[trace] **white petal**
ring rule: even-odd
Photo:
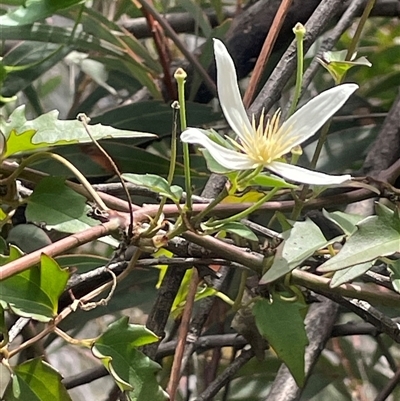
[[[233,130],[241,139],[245,132],[252,133],[252,128],[244,107],[237,82],[237,77],[234,63],[225,46],[220,40],[214,38],[214,52],[216,61],[217,75],[217,81],[218,95],[221,106],[226,119]]]
[[[268,169],[289,180],[296,182],[313,185],[336,185],[341,184],[352,179],[350,175],[345,175],[337,176],[321,173],[285,163],[275,161],[265,167],[269,168]]]
[[[230,170],[248,170],[256,167],[255,163],[247,155],[224,147],[216,143],[207,137],[201,130],[194,128],[189,128],[183,132],[180,137],[183,142],[200,145],[208,150],[213,158],[222,166]]]
[[[294,139],[290,146],[283,154],[287,153],[295,146],[300,144],[315,134],[330,117],[338,111],[358,87],[356,84],[342,84],[323,92],[311,100],[296,112],[286,121],[281,125],[281,131],[285,137]]]

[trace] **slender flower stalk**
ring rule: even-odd
[[[184,88],[187,74],[182,68],[178,68],[174,75],[177,82],[178,88],[178,97],[180,108],[180,115],[181,129],[185,130],[187,126],[186,123],[186,112],[185,93]],[[191,185],[190,162],[190,157],[188,144],[184,143],[183,146],[184,170],[185,174],[186,206],[189,211],[192,209],[192,190]]]
[[[337,185],[351,179],[350,175],[334,176],[313,171],[286,163],[283,156],[315,134],[328,119],[339,110],[351,95],[359,87],[355,84],[344,84],[323,92],[310,101],[281,124],[279,111],[272,116],[264,126],[264,115],[262,114],[257,125],[253,115],[251,123],[248,118],[240,95],[234,63],[227,50],[221,41],[214,39],[214,50],[217,68],[217,84],[220,103],[224,114],[230,126],[237,136],[237,140],[228,138],[233,148],[224,147],[211,139],[206,132],[195,128],[189,128],[181,134],[181,140],[186,143],[197,144],[207,149],[214,160],[225,168],[232,171],[256,169],[260,167],[265,168],[291,181],[314,185]]]

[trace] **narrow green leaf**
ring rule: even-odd
[[[288,183],[283,179],[275,176],[273,176],[266,174],[261,173],[256,177],[251,180],[248,184],[251,185],[266,187],[279,188],[291,188],[293,189],[298,187],[298,186]]]
[[[146,400],[163,401],[168,399],[167,395],[158,384],[155,376],[160,366],[135,348],[139,346],[155,342],[160,339],[144,326],[129,324],[127,316],[121,319],[109,326],[108,330],[100,337],[96,341],[92,349],[94,356],[102,360],[103,363],[121,389],[128,392],[128,395],[134,400]]]
[[[195,20],[195,24],[197,24],[201,29],[203,34],[206,38],[211,37],[212,29],[208,18],[202,8],[198,5],[196,1],[192,0],[181,0],[180,5],[191,15],[192,15]]]
[[[73,31],[71,27],[62,27],[51,25],[37,23],[33,25],[17,26],[2,26],[1,34],[3,40],[19,40],[34,41],[48,43],[62,44],[70,46],[79,51],[92,51],[117,56],[123,58],[124,54],[122,49],[105,41],[100,39],[94,35],[90,35],[79,29]]]
[[[340,286],[340,285],[351,281],[367,272],[372,266],[374,262],[368,262],[359,264],[340,270],[336,271],[333,276],[330,283],[330,287],[333,288]]]
[[[127,181],[139,186],[142,186],[150,189],[177,202],[179,202],[182,195],[183,191],[180,187],[176,186],[170,187],[170,186],[165,178],[156,175],[150,174],[141,175],[137,174],[132,174],[128,173],[121,176]]]
[[[258,240],[257,236],[253,233],[253,231],[243,224],[239,222],[230,222],[232,223],[227,223],[219,227],[218,228],[217,226],[218,230],[222,230],[239,236],[248,240],[257,242]]]
[[[51,43],[42,43],[34,41],[27,41],[21,43],[10,50],[5,56],[2,61],[6,67],[7,73],[3,84],[1,88],[1,95],[5,97],[10,97],[16,95],[21,91],[24,90],[36,80],[64,58],[72,49],[68,46],[63,46]]]
[[[266,284],[272,282],[288,273],[300,265],[303,261],[312,256],[314,252],[326,246],[328,242],[319,228],[313,221],[307,218],[305,222],[296,222],[291,230],[287,231],[282,234],[284,241],[278,246],[275,258],[272,267],[265,273],[260,282],[262,284]]]
[[[85,32],[92,34],[95,36],[105,40],[119,47],[121,46],[121,41],[125,42],[127,46],[137,57],[136,63],[146,66],[158,75],[162,73],[162,68],[160,63],[153,57],[151,53],[141,41],[131,34],[126,34],[121,28],[119,24],[109,19],[92,7],[85,7],[83,14],[82,22]],[[130,60],[134,61],[131,56]]]
[[[274,294],[273,298],[271,302],[265,299],[258,300],[253,307],[253,313],[255,317],[257,326],[260,332],[267,340],[280,359],[285,363],[299,387],[304,386],[305,376],[305,348],[308,344],[308,340],[304,324],[303,317],[306,306],[298,302],[289,302],[282,300],[278,294]]]
[[[61,269],[57,263],[49,257],[43,254],[41,258],[41,267],[36,266],[4,280],[0,282],[0,301],[12,309],[17,315],[25,317],[30,317],[36,320],[46,322],[52,319],[57,314],[58,300],[65,287],[69,277],[68,272]]]
[[[4,158],[16,153],[36,150],[46,148],[50,146],[71,144],[72,143],[85,143],[92,142],[85,129],[82,123],[77,120],[58,120],[59,111],[55,110],[42,115],[33,120],[27,121],[25,117],[25,106],[22,105],[13,112],[7,121],[0,117],[0,129],[4,134],[7,140],[7,149],[4,155]],[[99,124],[89,126],[91,134],[96,140],[112,138],[150,137],[155,135],[147,133],[121,130],[108,126],[104,126]]]
[[[14,368],[14,375],[8,385],[4,394],[3,399],[9,401],[72,401],[66,389],[61,382],[62,377],[56,370],[47,363],[38,358],[23,363]]]
[[[19,26],[31,24],[39,20],[44,19],[54,14],[58,11],[83,2],[83,0],[26,0],[23,6],[12,10],[6,14],[0,17],[0,26]]]
[[[361,221],[358,225],[357,231],[350,237],[337,255],[333,257],[318,268],[318,271],[327,272],[343,269],[347,267],[372,261],[382,256],[387,256],[400,251],[400,233],[391,227],[379,216],[371,216]]]

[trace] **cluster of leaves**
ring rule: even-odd
[[[217,206],[231,216],[220,220],[206,205],[197,209],[203,219],[191,213],[193,198],[182,204],[184,175],[188,176],[187,161],[179,155],[176,164],[170,145],[172,111],[163,99],[159,76],[164,70],[151,45],[134,37],[114,21],[124,12],[136,18],[142,13],[128,1],[120,1],[112,20],[81,0],[46,1],[30,0],[4,2],[11,5],[0,18],[2,40],[19,40],[19,45],[11,48],[0,61],[0,93],[4,116],[0,121],[2,174],[1,223],[3,238],[1,244],[0,319],[2,364],[11,374],[3,392],[4,400],[72,400],[60,374],[41,356],[16,363],[12,359],[30,345],[29,340],[14,347],[14,334],[8,321],[10,316],[20,318],[19,322],[33,321],[38,331],[37,342],[52,332],[74,345],[90,350],[93,357],[102,363],[118,387],[132,400],[164,400],[169,398],[155,376],[166,377],[170,370],[167,364],[162,368],[145,354],[141,347],[158,342],[160,338],[144,326],[128,323],[127,316],[116,320],[94,338],[76,340],[65,333],[78,333],[89,320],[135,306],[141,306],[158,294],[155,283],[157,275],[162,283],[169,259],[174,260],[175,254],[167,251],[169,241],[189,230],[199,234],[199,244],[217,253],[210,234],[220,240],[221,258],[244,266],[257,280],[256,289],[243,296],[244,286],[224,294],[206,285],[197,289],[195,301],[216,295],[232,306],[238,314],[248,311],[256,326],[242,335],[255,347],[251,337],[261,334],[279,359],[284,362],[300,388],[306,384],[305,354],[308,341],[304,320],[308,309],[307,290],[336,294],[346,288],[346,295],[378,305],[392,306],[400,300],[400,266],[397,255],[400,250],[400,218],[395,204],[376,205],[376,215],[367,218],[339,211],[323,211],[323,216],[336,227],[337,236],[330,236],[310,219],[295,221],[278,209],[263,218],[262,223],[280,231],[269,236],[241,220],[257,201],[267,196],[293,197],[292,208],[305,201],[297,186],[265,173],[243,178],[242,174],[223,171],[208,154],[204,154],[209,169],[227,175],[230,185]],[[109,139],[103,146],[111,154],[125,181],[148,190],[162,199],[160,207],[135,204],[138,219],[132,240],[157,261],[165,254],[159,275],[155,269],[130,272],[130,282],[116,275],[108,265],[109,255],[123,239],[119,231],[126,231],[130,223],[117,207],[105,207],[102,199],[87,180],[116,173],[107,158],[95,148],[96,140]],[[340,171],[358,167],[380,126],[355,126],[337,119],[317,164],[321,170]],[[360,106],[376,86],[374,79],[389,86],[398,75],[393,62],[387,62],[394,71],[371,74],[366,67],[349,71],[354,65],[368,65],[364,59],[349,61],[343,52],[325,54],[322,63],[338,83],[347,72],[356,80],[371,82],[348,107]],[[55,92],[62,87],[61,78],[47,78],[48,71],[65,60],[79,68],[74,103],[65,108],[62,120],[57,111],[44,112],[44,92],[51,90]],[[113,278],[110,303],[99,301],[100,285],[71,301],[71,287],[75,273],[82,276],[105,269]],[[211,38],[223,35],[229,23],[212,29],[202,9],[195,2],[183,1],[182,8],[197,13],[199,27],[206,40],[201,61],[206,67],[212,57]],[[186,111],[191,126],[211,125],[222,117],[209,106],[187,102]],[[361,286],[344,285],[360,278],[372,269],[388,275],[389,295],[376,286],[376,297]],[[191,270],[183,276],[169,311],[173,318],[181,317],[194,275]],[[203,156],[196,154],[190,158],[190,172],[195,188],[200,189],[208,175]],[[102,254],[59,255],[91,239],[99,239],[105,243]],[[260,385],[255,373],[260,366],[277,369],[275,355],[268,354],[267,359],[249,367],[253,383]],[[152,100],[115,105],[128,99],[142,87],[146,88]],[[382,90],[379,107],[368,106],[371,113],[385,111],[394,98]],[[305,148],[301,163],[307,166],[317,144],[312,142]],[[73,119],[78,111],[93,115],[91,126]],[[72,241],[64,248],[51,247],[55,232],[63,240]],[[306,201],[311,203],[321,194],[321,188],[313,188]],[[57,26],[46,18],[67,18],[68,26]],[[192,99],[201,82],[197,74],[190,89]],[[15,224],[15,216],[22,210],[27,223]],[[175,169],[173,182],[167,173],[171,159]],[[345,396],[348,392],[341,382],[334,388]],[[300,282],[296,273],[305,269],[308,276]],[[309,397],[316,395],[323,388],[311,386]],[[242,399],[259,399],[249,389]],[[229,207],[235,202],[242,208],[238,215]],[[214,1],[213,7],[221,19],[221,4]],[[15,107],[14,101],[22,96],[26,105]],[[321,366],[322,383],[331,377]],[[255,354],[266,356],[263,342]],[[33,184],[33,193],[17,181]],[[90,157],[82,157],[82,149],[90,149]],[[81,187],[68,179],[74,176],[82,183]],[[241,387],[240,376],[233,384],[233,389]],[[330,279],[313,283],[322,274]],[[20,162],[17,166],[8,160],[11,156]],[[270,248],[261,245],[266,236]],[[254,254],[248,253],[244,246],[252,247]],[[380,51],[390,54],[389,46]],[[333,365],[326,358],[324,367]],[[132,296],[132,281],[137,287]],[[377,45],[367,40],[365,46]],[[223,253],[226,244],[232,248]],[[33,163],[36,170],[27,169]],[[349,45],[345,36],[343,46]]]

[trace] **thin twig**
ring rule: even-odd
[[[158,22],[154,20],[154,17],[143,7],[143,12],[145,16],[147,23],[153,37],[154,42],[158,52],[159,58],[163,71],[164,75],[163,79],[169,95],[171,101],[172,100],[176,99],[177,95],[176,88],[172,81],[170,70],[170,58],[168,52],[167,44],[164,37],[162,29]]]
[[[170,37],[178,48],[186,58],[193,66],[202,78],[207,87],[214,96],[216,96],[216,87],[214,83],[200,63],[192,54],[182,42],[179,37],[171,27],[167,20],[160,15],[146,0],[137,0],[144,9],[150,14],[151,14],[164,30],[166,34]]]
[[[360,12],[365,3],[365,0],[355,0],[350,3],[343,14],[338,22],[333,29],[329,31],[329,33],[323,41],[321,45],[320,50],[317,57],[314,58],[310,65],[307,69],[304,74],[301,93],[303,94],[310,84],[318,70],[321,66],[317,59],[318,55],[320,58],[324,52],[332,50],[335,45],[344,32],[347,30],[354,20],[354,19]]]
[[[394,376],[388,381],[384,387],[379,393],[374,400],[375,401],[385,401],[390,395],[400,382],[400,367],[396,372]]]
[[[214,380],[200,396],[196,398],[196,401],[211,401],[221,388],[222,388],[231,380],[241,367],[245,365],[249,360],[253,358],[255,354],[251,348],[247,350],[243,350],[239,356]]]
[[[290,46],[284,54],[274,71],[252,104],[248,111],[249,115],[259,115],[263,109],[267,113],[270,109],[280,98],[283,88],[291,77],[296,68],[296,43],[294,40]],[[317,38],[333,18],[340,12],[340,8],[342,4],[342,0],[323,0],[306,23],[306,35],[304,41],[304,52],[306,53]]]
[[[243,101],[245,108],[249,107],[254,98],[256,90],[265,67],[282,26],[293,0],[283,0],[280,5],[275,16],[256,63],[243,99]]]
[[[179,329],[178,343],[171,371],[170,379],[167,387],[167,391],[170,397],[170,401],[174,401],[175,399],[178,386],[181,375],[182,356],[184,352],[187,336],[189,330],[190,318],[192,313],[194,301],[199,281],[197,270],[193,268],[191,280],[189,286],[188,293]]]

